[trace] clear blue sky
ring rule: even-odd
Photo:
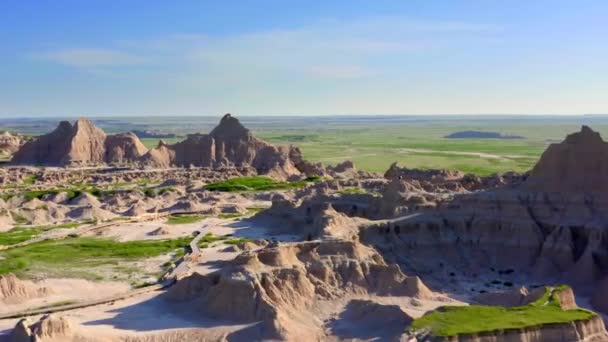
[[[0,2],[0,116],[209,115],[231,112],[241,115],[406,114],[510,113],[515,114],[555,113],[560,114],[608,113],[608,1],[523,0],[433,1],[428,0],[258,1],[52,0],[4,0]]]

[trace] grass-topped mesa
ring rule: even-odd
[[[266,176],[253,176],[249,177],[242,177],[234,178],[219,182],[209,184],[204,187],[209,191],[232,192],[260,191],[301,188],[310,183],[318,181],[318,178],[309,178],[299,181],[290,182],[278,181]]]
[[[444,306],[417,319],[413,322],[410,329],[417,331],[429,331],[432,335],[442,337],[449,337],[515,329],[537,327],[547,324],[557,324],[589,319],[597,315],[590,311],[578,308],[569,310],[562,309],[557,295],[558,291],[568,290],[567,285],[559,287],[546,287],[544,296],[534,302],[524,306],[516,307],[488,306],[473,305],[467,306]]]
[[[186,224],[195,223],[200,221],[206,218],[206,216],[202,215],[172,215],[168,217],[167,222],[169,224]]]

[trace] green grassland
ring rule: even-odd
[[[465,306],[446,306],[425,315],[412,323],[411,329],[418,330],[429,330],[433,335],[444,337],[514,329],[534,327],[546,324],[564,323],[591,318],[596,315],[592,312],[582,309],[563,310],[551,289],[547,288],[545,295],[538,300],[525,306],[508,308],[499,306],[481,306],[477,305]],[[556,290],[565,288],[561,287]]]
[[[274,143],[297,145],[302,151],[306,159],[312,161],[320,161],[326,164],[335,164],[347,159],[353,160],[359,169],[376,172],[384,172],[392,162],[396,161],[405,166],[415,168],[442,168],[453,169],[485,175],[497,172],[515,171],[524,172],[531,169],[550,142],[559,142],[568,134],[579,130],[582,119],[494,119],[462,119],[454,118],[442,120],[414,120],[410,123],[386,124],[385,117],[376,123],[351,123],[324,125],[308,125],[283,127],[273,126],[266,128],[257,127],[253,129],[255,135]],[[524,136],[527,139],[448,139],[443,137],[449,134],[466,130],[474,130]],[[590,123],[593,129],[600,132],[604,136],[608,136],[608,122],[599,120]],[[158,139],[144,139],[144,143],[149,147],[157,146]],[[174,142],[180,140],[177,138],[167,142]]]
[[[0,246],[7,246],[12,245],[29,240],[36,237],[45,232],[55,229],[62,229],[75,228],[83,224],[93,223],[93,221],[86,221],[84,222],[71,222],[62,224],[41,226],[17,226],[8,231],[0,232]]]
[[[204,219],[207,216],[201,215],[172,215],[167,218],[167,223],[175,225],[180,224],[189,224],[198,222]]]
[[[234,178],[219,182],[209,184],[205,186],[205,189],[212,191],[231,192],[258,191],[263,191],[283,189],[292,189],[304,187],[308,183],[317,181],[319,179],[315,177],[308,178],[302,181],[288,182],[277,181],[269,177],[261,176],[254,176],[250,177],[242,177]]]
[[[85,238],[73,238],[62,240],[50,240],[4,251],[0,251],[0,274],[13,273],[22,278],[29,278],[43,274],[47,276],[73,276],[91,279],[99,279],[99,275],[95,272],[95,267],[110,267],[118,273],[130,271],[127,262],[158,256],[165,253],[174,252],[183,255],[183,251],[191,239],[190,237],[171,240],[153,240],[120,242],[109,239]]]

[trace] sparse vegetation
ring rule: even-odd
[[[338,193],[343,194],[365,194],[369,193],[364,189],[355,187],[351,188],[346,188],[339,191],[338,192]]]
[[[83,224],[93,223],[90,221],[84,221],[82,222],[72,222],[61,224],[56,225],[34,226],[16,226],[12,229],[8,231],[0,233],[0,245],[8,246],[23,242],[31,239],[39,235],[44,232],[55,229],[70,228],[75,228]]]
[[[26,185],[33,185],[39,177],[37,176],[39,175],[32,175],[23,179],[23,184]]]
[[[205,189],[212,191],[231,192],[260,191],[301,188],[312,182],[316,182],[319,178],[314,177],[299,181],[289,182],[277,181],[269,177],[261,176],[255,176],[251,177],[242,177],[234,178],[219,182],[209,184],[205,186]]]
[[[147,188],[143,190],[145,195],[148,197],[155,197],[159,195],[161,195],[167,192],[167,191],[174,190],[174,187],[166,186],[168,187],[161,187]]]
[[[464,306],[446,306],[433,311],[414,321],[411,328],[417,330],[430,330],[434,336],[444,337],[478,333],[539,326],[546,324],[564,323],[591,318],[596,315],[592,312],[583,309],[563,310],[553,291],[563,290],[568,287],[561,286],[556,288],[547,288],[544,296],[538,300],[525,306],[508,308],[499,306],[480,306],[476,305]]]
[[[223,219],[227,219],[238,218],[244,216],[244,214],[238,213],[220,213],[222,214],[218,214],[218,218]]]
[[[231,245],[238,245],[247,242],[251,241],[250,239],[244,238],[232,238],[224,241],[224,243]]]
[[[0,252],[0,274],[14,273],[21,277],[27,278],[30,274],[41,273],[47,274],[52,273],[56,276],[80,272],[83,277],[90,279],[95,276],[91,269],[95,267],[107,265],[118,267],[121,262],[153,257],[173,251],[178,252],[186,247],[191,239],[190,236],[178,239],[170,240],[152,240],[120,242],[108,239],[82,238],[43,241],[29,245]]]
[[[186,224],[195,223],[200,221],[206,218],[206,216],[202,215],[172,215],[168,217],[167,222],[169,224]]]

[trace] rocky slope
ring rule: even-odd
[[[104,131],[97,127],[89,120],[81,118],[73,124],[67,121],[62,121],[54,131],[30,141],[23,145],[13,156],[12,164],[37,165],[68,166],[92,166],[115,163],[127,163],[137,161],[147,150],[135,135],[131,134],[111,135],[106,135]]]
[[[243,253],[216,272],[206,275],[195,274],[180,280],[168,293],[172,300],[192,302],[204,314],[213,318],[244,322],[260,322],[251,332],[250,338],[255,339],[263,338],[296,340],[300,338],[311,339],[322,337],[321,325],[310,311],[320,301],[334,300],[352,295],[404,296],[418,298],[430,298],[434,294],[416,277],[409,277],[403,274],[398,266],[386,264],[376,252],[356,242],[334,240],[330,241],[296,243],[277,246],[273,244],[255,252]],[[360,308],[355,311],[366,311]],[[408,320],[404,315],[401,319]]]
[[[528,179],[518,185],[461,194],[433,209],[403,213],[412,215],[371,224],[361,232],[361,240],[377,247],[388,260],[398,261],[408,269],[416,270],[428,284],[439,284],[449,277],[454,282],[476,281],[489,283],[494,281],[524,284],[566,283],[575,287],[580,294],[594,297],[594,302],[600,310],[608,309],[598,293],[604,289],[608,278],[608,218],[605,214],[608,202],[603,189],[608,182],[608,153],[599,135],[584,126],[581,132],[570,135],[560,144],[550,145]]]
[[[301,153],[297,148],[290,146],[276,146],[257,138],[236,119],[227,113],[221,120],[218,126],[213,129],[209,134],[191,134],[184,141],[171,145],[162,143],[157,147],[149,151],[142,159],[143,164],[150,167],[163,168],[174,166],[186,167],[191,165],[196,166],[208,167],[243,166],[247,165],[256,169],[259,174],[267,174],[279,179],[283,179],[300,175],[303,161]]]
[[[582,126],[581,131],[568,135],[564,141],[558,144],[551,144],[543,154],[540,160],[533,169],[527,182],[525,188],[530,190],[548,192],[575,193],[606,193],[608,189],[608,144],[601,137],[599,133],[595,132],[587,126]]]

